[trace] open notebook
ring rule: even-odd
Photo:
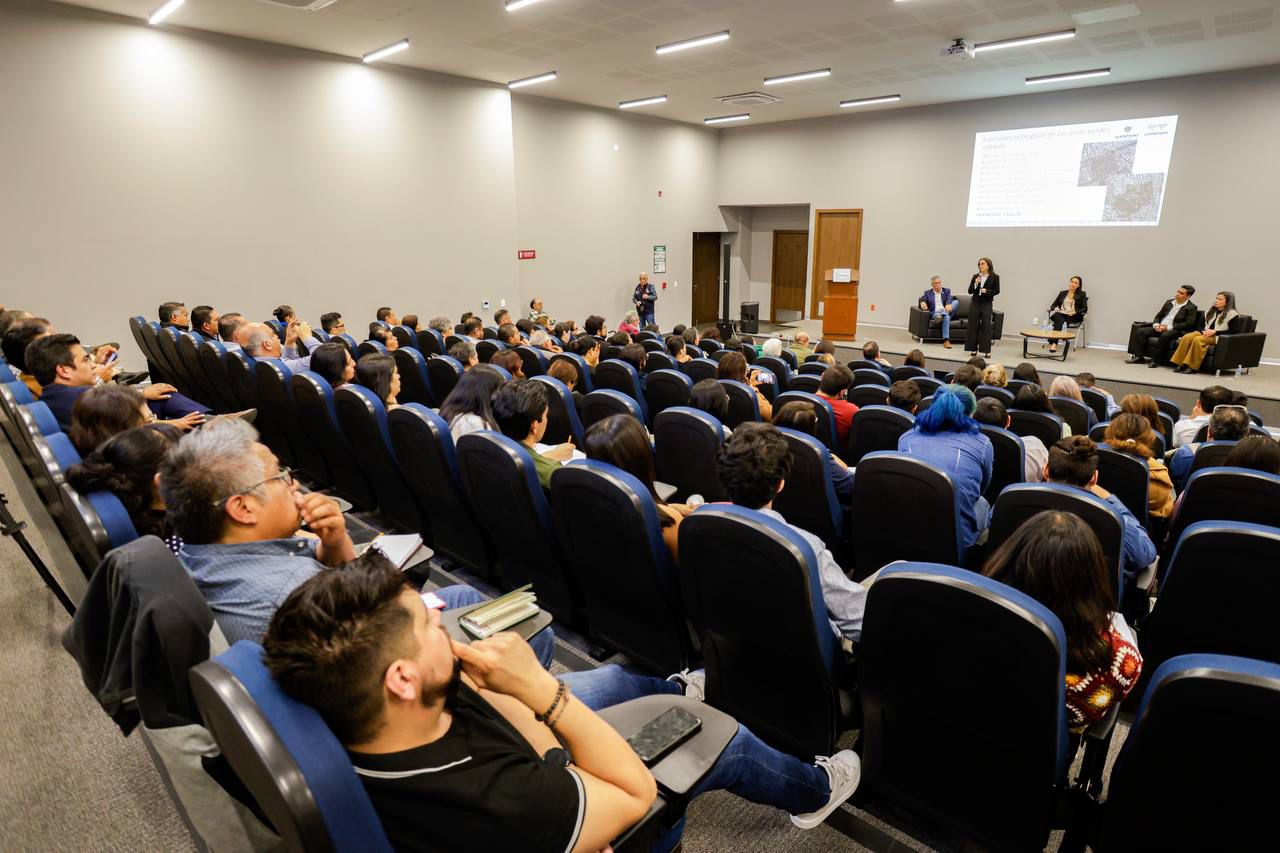
[[[477,639],[483,639],[538,614],[540,610],[536,603],[536,595],[532,592],[531,585],[527,585],[467,612],[459,621],[462,628],[469,634]]]

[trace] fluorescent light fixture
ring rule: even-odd
[[[410,45],[410,40],[406,38],[364,55],[362,58],[364,63],[370,63],[378,61],[388,56],[407,49]]]
[[[169,0],[148,17],[148,23],[152,25],[156,25],[160,23],[168,17],[185,3],[185,0]]]
[[[540,1],[538,0],[507,0],[505,7],[506,11],[513,12]]]
[[[658,46],[655,51],[659,55],[726,41],[730,38],[730,31],[726,30],[717,33],[705,35],[685,40]]]
[[[828,77],[832,73],[830,68],[822,69],[792,74],[765,78],[762,83],[767,86],[798,81]]]
[[[1083,71],[1030,77],[1025,78],[1025,85],[1034,85],[1108,76],[1112,73],[1110,67]]]
[[[711,117],[704,119],[704,124],[711,125],[749,120],[750,113],[738,114],[715,117]]]
[[[1011,38],[976,44],[973,52],[978,53],[991,50],[1026,46],[1040,43],[1056,41],[1074,38],[1077,30],[1071,29],[1034,35]]]
[[[509,89],[516,89],[544,82],[549,82],[557,79],[557,72],[552,71],[545,73],[512,81],[507,84]]]
[[[868,98],[841,101],[839,105],[841,108],[858,107],[876,104],[895,102],[901,100],[901,94],[893,94],[895,95],[880,96]]]
[[[668,99],[668,95],[660,95],[641,99],[619,102],[619,109],[628,109],[650,105],[666,103]]]

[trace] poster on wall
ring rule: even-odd
[[[653,274],[666,274],[666,245],[653,245]]]

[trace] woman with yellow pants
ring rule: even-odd
[[[1183,335],[1171,360],[1177,373],[1193,373],[1199,370],[1207,352],[1208,347],[1214,345],[1216,337],[1220,332],[1234,333],[1239,331],[1241,324],[1241,317],[1236,311],[1234,294],[1230,292],[1219,292],[1211,309],[1207,313],[1205,319],[1205,328],[1200,332],[1193,332]]]

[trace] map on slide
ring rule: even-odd
[[[1159,223],[1178,116],[1165,117],[980,133],[976,136],[967,221],[968,227],[1155,226]]]

